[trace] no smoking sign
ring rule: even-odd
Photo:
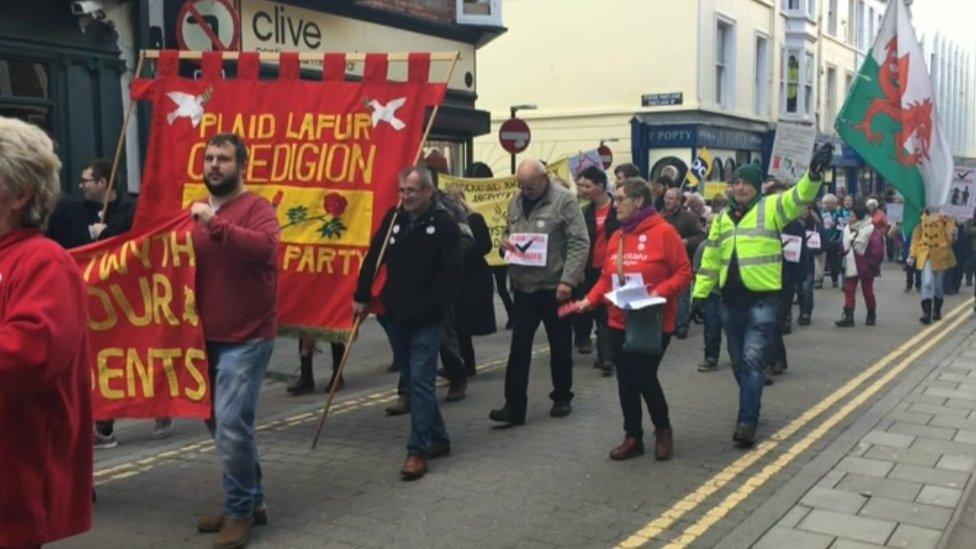
[[[180,9],[176,24],[176,38],[180,49],[195,51],[223,51],[239,49],[240,37],[240,17],[229,0],[187,0]]]

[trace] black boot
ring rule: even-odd
[[[865,326],[874,326],[876,323],[876,310],[868,310],[865,321]]]
[[[943,298],[937,297],[933,300],[932,319],[933,321],[937,321],[942,319],[942,312]]]
[[[837,327],[854,327],[853,310],[854,309],[845,307],[843,310],[841,318],[834,322]]]
[[[932,320],[932,299],[922,299],[921,303],[923,314],[919,321],[924,324],[930,324]]]
[[[312,371],[312,357],[301,357],[301,367],[299,379],[293,384],[287,387],[288,394],[295,395],[310,393],[314,391],[314,381]]]

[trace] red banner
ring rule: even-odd
[[[387,80],[387,55],[367,54],[362,82],[345,81],[345,55],[325,54],[322,81],[300,80],[297,54],[282,54],[277,79],[258,79],[259,63],[257,53],[242,53],[234,79],[224,79],[220,53],[204,54],[201,80],[179,77],[176,52],[161,52],[155,80],[136,80],[132,96],[153,102],[152,129],[135,226],[145,227],[207,195],[203,180],[203,154],[208,140],[217,133],[237,133],[246,141],[251,156],[243,178],[248,189],[267,198],[276,208],[282,229],[279,272],[279,317],[282,325],[340,340],[351,328],[351,300],[357,276],[371,237],[386,211],[397,203],[396,173],[413,161],[422,137],[427,109],[442,102],[445,84],[429,84],[430,54],[411,54],[406,83]]]
[[[179,212],[160,225],[141,232],[134,232],[70,251],[82,270],[88,293],[88,324],[91,354],[94,419],[184,417],[209,418],[211,406],[208,366],[203,330],[195,302],[196,260],[191,233],[193,223],[186,212]]]

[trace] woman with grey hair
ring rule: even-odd
[[[0,547],[35,547],[89,530],[91,522],[93,452],[92,448],[91,371],[89,366],[84,283],[75,261],[57,244],[41,234],[58,196],[60,162],[54,152],[52,142],[39,128],[12,118],[0,117],[0,438],[3,442],[0,464],[4,477],[0,498]]]
[[[846,217],[838,208],[838,197],[829,193],[822,197],[821,219],[824,227],[824,241],[821,246],[824,252],[826,268],[830,273],[831,282],[833,287],[838,287],[838,278],[843,279],[843,267],[841,261],[843,254],[841,238],[843,229],[846,224]],[[816,287],[821,287],[823,277],[821,274],[820,282]]]

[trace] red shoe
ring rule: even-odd
[[[610,459],[618,461],[624,460],[639,456],[644,453],[644,446],[642,441],[634,437],[627,436],[621,445],[611,451],[609,455]]]

